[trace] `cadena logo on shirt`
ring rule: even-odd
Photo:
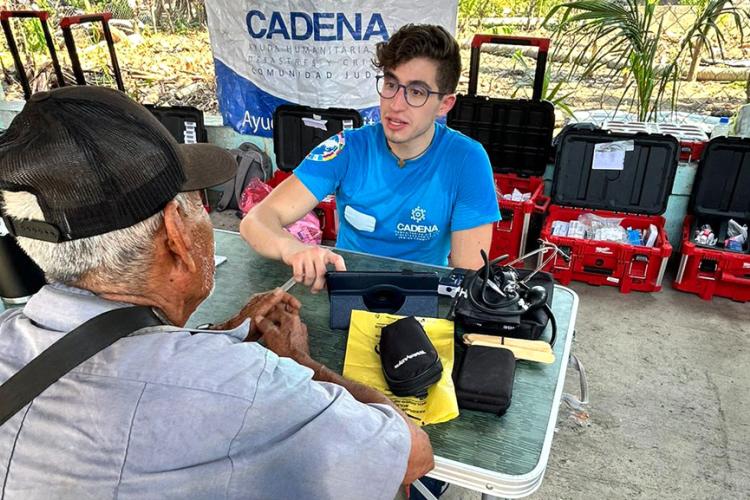
[[[434,224],[419,224],[425,220],[427,215],[427,211],[419,205],[411,210],[410,214],[411,220],[416,223],[405,223],[401,222],[397,223],[395,234],[397,238],[405,240],[416,240],[425,241],[430,239],[439,232],[438,226]]]
[[[328,161],[336,157],[345,147],[345,138],[343,132],[341,132],[334,136],[328,139],[315,148],[314,150],[310,152],[307,158],[314,161]]]
[[[419,206],[418,206],[411,210],[411,217],[414,222],[419,223],[423,221],[425,219],[426,215],[426,210]]]

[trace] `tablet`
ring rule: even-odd
[[[411,316],[438,317],[438,275],[434,272],[417,272],[405,271],[399,272],[377,271],[362,272],[358,271],[330,271],[326,275],[328,293],[330,301],[330,328],[335,329],[348,329],[352,310],[364,310],[372,312]]]

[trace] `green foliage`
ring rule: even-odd
[[[547,66],[544,76],[541,99],[549,101],[556,107],[560,109],[568,115],[573,117],[573,112],[566,100],[573,96],[573,91],[563,93],[562,90],[569,82],[567,78],[562,74],[553,85],[551,73],[551,67]],[[516,50],[512,56],[513,60],[521,66],[525,73],[531,73],[534,68],[528,64],[526,59],[520,50]],[[517,97],[521,87],[519,85],[511,94],[511,98]],[[533,78],[527,83],[533,86]]]
[[[545,26],[556,16],[558,23],[554,38],[570,41],[566,58],[573,66],[582,68],[580,78],[589,78],[603,71],[608,72],[608,87],[615,78],[627,78],[628,83],[620,100],[620,105],[629,96],[633,96],[638,119],[643,121],[653,119],[664,106],[667,92],[671,91],[670,106],[674,109],[681,76],[689,55],[694,52],[698,55],[702,46],[710,46],[709,39],[717,41],[720,51],[725,39],[717,21],[727,17],[742,35],[743,22],[739,10],[728,0],[704,0],[695,21],[685,32],[679,43],[670,51],[671,61],[666,64],[659,64],[657,53],[667,53],[663,36],[663,16],[655,15],[659,0],[575,0],[553,7],[545,19]]]

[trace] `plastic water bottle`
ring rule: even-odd
[[[727,136],[729,133],[729,117],[721,117],[719,123],[712,128],[711,138],[722,136]]]

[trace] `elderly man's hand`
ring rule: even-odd
[[[325,285],[325,275],[328,263],[333,265],[335,270],[340,271],[347,271],[343,257],[326,248],[315,246],[311,246],[282,256],[283,262],[292,267],[294,279],[299,283],[303,283],[311,288],[311,292],[316,293],[322,290]]]
[[[252,295],[247,303],[235,317],[212,328],[219,330],[227,330],[235,328],[247,319],[259,316],[264,316],[276,309],[290,313],[298,314],[301,307],[299,300],[278,288],[275,290]],[[246,340],[257,340],[260,334],[254,321],[250,326],[250,330]]]
[[[310,366],[311,360],[309,352],[307,328],[297,313],[290,313],[279,308],[275,308],[265,316],[258,316],[253,320],[261,334],[261,339],[266,347],[281,357],[288,357],[305,366]]]

